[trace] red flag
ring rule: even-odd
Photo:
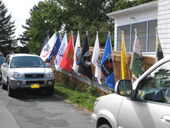
[[[72,39],[72,35],[71,35],[67,46],[62,59],[60,65],[60,67],[70,72],[72,71],[73,57],[74,52],[73,48]]]

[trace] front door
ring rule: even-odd
[[[138,92],[135,100],[131,100],[130,98],[125,97],[123,101],[121,106],[118,120],[118,124],[124,128],[170,128],[170,62],[166,62],[158,67],[150,73],[143,79],[138,83]]]

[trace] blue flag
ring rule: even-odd
[[[60,34],[59,34],[55,44],[50,55],[47,59],[48,64],[49,63],[53,56],[58,53],[59,48],[61,44],[60,38]]]
[[[111,48],[112,48],[111,45],[110,39],[110,35],[109,35],[106,42],[104,51],[101,64],[101,69],[103,73],[106,78],[105,79],[105,84],[114,89],[115,87],[114,75],[113,70],[112,56],[111,53],[112,55]]]

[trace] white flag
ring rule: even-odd
[[[92,62],[95,67],[95,77],[97,77],[99,85],[100,84],[102,84],[100,80],[101,78],[101,66],[100,68],[101,63],[100,52],[99,42],[98,33],[96,35],[96,39],[93,51]]]
[[[64,37],[61,44],[57,54],[54,62],[56,71],[59,71],[61,69],[60,64],[64,54],[66,48],[68,43],[67,38],[67,34],[65,33]]]
[[[48,42],[44,47],[40,54],[40,56],[44,62],[48,57],[49,57],[51,53],[57,39],[56,33],[55,32]]]
[[[78,70],[80,62],[79,62],[81,54],[81,48],[80,41],[79,30],[78,32],[76,42],[76,44],[74,52],[74,56],[73,61],[74,59],[73,66],[73,70],[78,73]]]

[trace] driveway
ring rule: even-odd
[[[7,91],[6,90],[2,90],[0,86],[0,106],[3,110],[3,113],[0,109],[0,128],[6,128],[4,127],[11,128],[88,128],[92,127],[91,120],[91,115],[86,113],[82,110],[77,109],[72,105],[63,100],[59,97],[55,95],[51,96],[44,96],[42,93],[38,94],[35,92],[30,92],[25,96],[27,97],[20,97],[12,98],[7,95]]]

